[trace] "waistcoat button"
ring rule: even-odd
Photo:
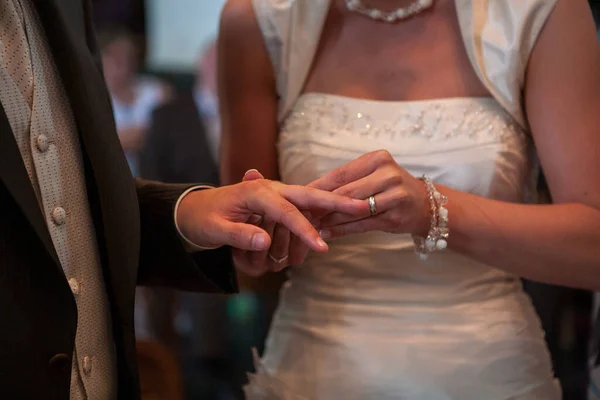
[[[66,211],[61,207],[57,207],[55,208],[54,208],[51,215],[53,220],[56,225],[63,225],[66,221]]]

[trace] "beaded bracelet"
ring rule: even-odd
[[[430,229],[426,238],[415,235],[413,237],[416,252],[422,260],[427,259],[429,253],[439,250],[445,249],[448,245],[447,240],[449,236],[448,219],[448,211],[445,207],[447,203],[447,197],[440,193],[435,187],[431,181],[427,176],[423,175],[420,179],[426,186],[430,208]]]

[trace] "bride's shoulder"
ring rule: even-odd
[[[233,22],[241,22],[248,21],[255,18],[253,10],[253,0],[227,0],[222,10],[221,15],[221,22],[225,21],[226,22],[232,21]]]
[[[261,34],[254,7],[254,0],[227,0],[221,12],[220,25],[220,30],[219,34],[221,42],[226,42],[237,39],[242,42],[245,40],[252,40],[253,37],[261,38]]]
[[[245,16],[249,15],[260,18],[269,14],[278,13],[282,13],[293,9],[298,4],[304,4],[305,0],[227,0],[227,1],[223,9],[223,14],[228,14],[241,15]]]
[[[294,9],[299,5],[306,4],[305,0],[227,0],[223,8],[221,15],[221,26],[225,25],[228,30],[254,30],[258,28],[263,31],[267,25],[272,29],[281,21],[292,15]]]
[[[262,30],[254,10],[253,0],[228,0],[222,9],[219,30],[219,51],[222,56],[228,55],[239,59],[249,55],[243,63],[248,65],[248,60],[255,61],[263,56],[268,60],[268,56],[264,50],[264,46]]]
[[[507,46],[512,45],[518,46],[516,53],[528,57],[534,43],[560,0],[456,0],[459,18],[463,31],[484,43],[493,42],[497,45]],[[584,0],[565,0],[569,1],[586,1]],[[507,42],[506,38],[512,39]],[[515,49],[508,49],[514,52]]]

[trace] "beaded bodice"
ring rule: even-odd
[[[479,142],[497,138],[504,142],[514,137],[523,138],[523,132],[507,113],[501,108],[495,106],[496,102],[490,98],[475,98],[471,99],[459,98],[410,102],[389,102],[354,99],[333,95],[307,94],[301,97],[292,113],[285,122],[283,137],[286,131],[293,135],[300,130],[313,130],[315,134],[324,133],[332,137],[340,135],[357,135],[363,139],[386,140],[394,141],[412,137],[421,137],[436,141],[452,139],[459,136],[469,138]],[[365,112],[360,108],[371,109],[374,105],[395,110],[394,114],[380,118],[379,111],[374,114]],[[355,103],[366,102],[361,106]]]

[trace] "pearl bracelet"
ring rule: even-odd
[[[427,259],[429,253],[439,250],[445,249],[448,245],[447,240],[449,236],[448,221],[448,211],[445,207],[447,203],[447,196],[442,195],[435,187],[431,181],[427,176],[423,175],[420,179],[426,186],[430,208],[430,229],[426,238],[415,235],[413,237],[416,252],[422,260]]]

